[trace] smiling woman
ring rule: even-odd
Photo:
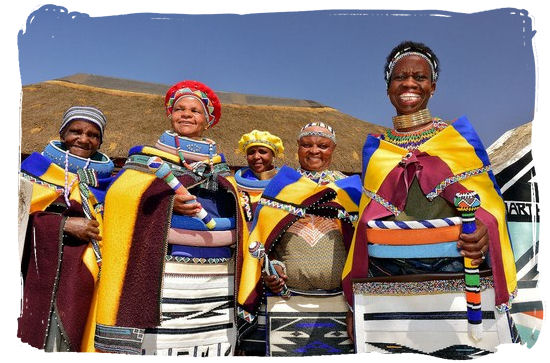
[[[361,298],[354,299],[353,291],[358,291],[351,279],[363,278],[366,284],[385,282],[393,290],[398,280],[409,282],[425,280],[440,286],[452,284],[450,276],[454,274],[471,274],[483,269],[490,278],[494,295],[484,299],[483,311],[490,310],[503,324],[502,342],[510,342],[516,338],[515,329],[508,329],[507,315],[497,313],[508,310],[516,289],[516,271],[505,216],[505,208],[499,188],[494,180],[488,156],[476,132],[465,116],[449,122],[432,117],[427,107],[430,99],[434,94],[439,73],[439,60],[430,48],[421,43],[407,41],[396,46],[387,57],[385,71],[388,97],[397,114],[393,119],[393,128],[380,135],[368,135],[363,151],[363,191],[359,221],[343,274],[343,287],[350,306]],[[407,320],[396,315],[384,322],[382,332],[389,334],[380,340],[390,345],[404,345],[429,353],[439,350],[445,350],[456,359],[463,359],[473,353],[494,351],[496,344],[481,343],[481,318],[463,320],[468,326],[468,339],[464,340],[462,331],[445,333],[432,326],[433,335],[412,338],[414,331],[407,332],[409,341],[405,342],[390,332],[394,327],[391,320]],[[471,229],[458,229],[451,237],[445,234],[449,224],[437,225],[438,221],[448,221],[460,215],[455,205],[455,196],[467,195],[471,191],[479,194],[481,207],[475,212],[475,228]],[[378,341],[375,333],[356,329],[357,346],[370,351],[369,341]],[[471,298],[472,285],[467,280],[464,307],[481,310],[481,303]],[[360,314],[371,307],[363,303],[355,305],[356,323],[369,324],[366,317],[374,314]],[[383,238],[378,227],[386,222],[398,227],[386,230]],[[435,321],[438,313],[427,308],[425,314]],[[446,298],[427,300],[424,305],[433,306]],[[405,302],[396,312],[409,311]],[[415,240],[414,236],[419,230],[424,233],[422,238]],[[379,291],[368,290],[369,294],[384,296]],[[351,331],[351,311],[347,320]],[[450,305],[438,310],[451,311]],[[405,301],[404,293],[397,301]]]
[[[19,321],[18,336],[32,346],[50,351],[93,351],[94,311],[93,298],[101,260],[102,221],[101,208],[105,189],[111,180],[110,176],[114,166],[112,161],[98,150],[101,144],[107,120],[102,112],[95,107],[73,106],[64,113],[61,126],[59,130],[60,140],[51,141],[41,153],[33,153],[21,163],[21,176],[34,184],[30,209],[29,228],[26,238],[22,262],[23,290],[23,304]]]
[[[346,333],[345,324],[346,304],[341,292],[341,274],[353,230],[353,223],[360,191],[359,176],[346,177],[343,173],[329,169],[333,153],[336,148],[336,136],[332,127],[322,122],[312,122],[302,127],[297,139],[300,168],[295,170],[284,165],[265,188],[255,212],[249,242],[259,242],[264,245],[276,273],[266,267],[269,263],[251,257],[251,253],[244,253],[241,284],[239,291],[239,308],[245,318],[255,316],[253,320],[246,323],[241,341],[243,350],[252,351],[245,345],[261,342],[267,338],[267,352],[264,344],[254,350],[254,354],[280,356],[341,354],[353,352],[353,346]],[[289,330],[299,333],[290,345],[285,337]],[[284,311],[293,311],[293,322],[289,324]],[[264,287],[267,298],[264,302],[260,295]],[[263,329],[263,315],[269,323]],[[310,323],[315,318],[315,325]]]
[[[139,145],[130,148],[128,159],[106,195],[105,210],[105,252],[103,257],[102,274],[98,295],[98,308],[95,347],[104,352],[158,355],[220,356],[233,354],[235,350],[236,320],[233,309],[235,288],[234,273],[238,268],[238,245],[243,233],[237,199],[237,193],[229,178],[230,170],[214,141],[202,136],[205,131],[219,122],[221,115],[221,104],[215,92],[207,86],[197,81],[186,80],[173,85],[166,93],[164,106],[171,129],[161,135],[154,147]],[[152,172],[150,159],[170,171],[163,174]],[[201,211],[212,218],[208,221],[196,215]]]

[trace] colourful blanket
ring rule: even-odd
[[[55,312],[60,320],[59,330],[64,340],[64,347],[72,351],[93,351],[93,335],[89,334],[95,329],[93,316],[94,312],[94,297],[99,268],[91,244],[63,234],[64,221],[69,217],[85,217],[82,207],[77,178],[73,173],[68,173],[68,185],[72,185],[69,196],[70,205],[68,209],[62,194],[65,183],[65,173],[63,169],[38,153],[33,153],[21,164],[21,176],[33,182],[33,189],[29,221],[26,236],[21,268],[24,282],[22,311],[19,319],[18,336],[24,341],[35,347],[44,349],[48,338],[52,314]],[[88,201],[93,206],[98,205],[99,190],[95,189]],[[100,211],[92,208],[92,215],[101,225],[102,219]],[[106,185],[107,181],[103,180],[102,185]]]
[[[481,207],[475,215],[488,227],[490,242],[489,252],[495,287],[495,305],[508,304],[516,289],[516,271],[505,216],[505,206],[490,166],[489,158],[478,136],[466,117],[461,117],[411,153],[407,150],[370,135],[368,136],[363,149],[363,194],[361,198],[359,220],[343,273],[343,288],[349,303],[353,302],[352,279],[368,277],[368,260],[366,230],[368,221],[385,217],[392,214],[397,215],[404,208],[410,183],[416,177],[423,192],[429,199],[439,195],[451,203],[456,193],[472,190],[478,193],[481,199]]]
[[[161,291],[163,278],[165,257],[168,249],[167,236],[171,221],[174,192],[164,181],[147,171],[147,167],[140,167],[139,158],[135,158],[127,163],[110,187],[105,198],[105,212],[104,245],[101,283],[98,295],[97,323],[114,334],[122,334],[125,327],[142,329],[158,327],[161,321]],[[236,197],[236,192],[232,184],[223,177],[218,175],[217,182],[219,186],[228,190]],[[186,187],[197,183],[197,179],[187,175],[181,175],[177,179]],[[170,162],[176,162],[153,148],[147,148],[145,155],[155,154]],[[109,351],[118,351],[114,341]],[[237,228],[242,231],[239,216]]]
[[[288,227],[306,214],[310,214],[340,219],[346,223],[341,223],[344,242],[348,249],[353,233],[355,216],[360,195],[360,181],[358,176],[349,177],[326,185],[320,185],[301,175],[294,169],[284,166],[265,189],[255,213],[249,241],[258,241],[264,244],[266,252],[271,249]],[[259,261],[251,256],[248,250],[248,246],[242,246],[243,262],[238,295],[239,313],[242,319],[252,323],[259,308],[263,291],[263,284],[261,280],[261,267]],[[246,334],[248,328],[241,328],[241,334]]]

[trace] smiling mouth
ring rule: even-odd
[[[406,93],[399,95],[399,99],[404,102],[414,102],[420,100],[420,95],[412,93]]]

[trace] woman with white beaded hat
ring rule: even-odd
[[[22,311],[19,320],[18,336],[32,346],[50,351],[88,351],[94,347],[89,334],[93,327],[92,319],[94,286],[97,280],[101,260],[100,243],[102,238],[101,207],[106,187],[109,182],[114,165],[106,155],[98,151],[103,139],[107,119],[98,108],[87,106],[72,106],[65,111],[59,131],[60,139],[49,142],[42,153],[33,153],[21,163],[21,176],[33,182],[33,188],[28,229],[23,255],[22,268],[24,286]]]
[[[360,193],[358,176],[348,177],[342,173],[330,169],[332,155],[336,147],[336,136],[332,127],[322,122],[312,122],[302,128],[298,136],[298,157],[300,166],[297,170],[284,165],[266,187],[256,210],[249,239],[251,251],[244,259],[239,295],[239,316],[247,321],[243,333],[253,332],[258,323],[258,317],[264,315],[262,301],[267,296],[265,313],[269,320],[265,353],[274,356],[288,356],[341,354],[353,352],[353,346],[347,336],[345,328],[345,314],[347,306],[341,292],[340,277],[353,229]],[[293,310],[293,323],[285,327],[278,324],[285,319],[285,309]],[[289,329],[298,333],[292,344],[285,344],[285,332]],[[257,254],[258,250],[264,251],[267,257]],[[312,319],[318,319],[312,326]]]

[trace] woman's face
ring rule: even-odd
[[[436,88],[436,83],[432,81],[431,68],[427,61],[419,56],[411,55],[405,57],[398,61],[393,70],[390,80],[390,84],[387,93],[392,104],[395,108],[398,115],[408,115],[426,108],[429,100]]]
[[[301,168],[310,171],[322,171],[328,169],[331,162],[333,151],[335,150],[336,144],[328,138],[320,136],[306,136],[298,140],[298,157]],[[315,126],[307,129],[304,131],[317,131],[328,132],[327,130],[321,127]]]
[[[246,157],[249,168],[256,173],[264,172],[273,169],[273,163],[274,155],[272,151],[268,148],[263,146],[250,146],[246,151]]]
[[[66,148],[71,154],[85,158],[89,158],[99,149],[100,143],[100,136],[101,136],[99,127],[93,123],[83,120],[77,120],[70,122],[61,136],[61,141],[64,143]]]
[[[180,136],[192,138],[200,138],[207,127],[207,122],[203,104],[197,99],[193,97],[182,97],[176,101],[171,114],[171,122],[173,130]]]

